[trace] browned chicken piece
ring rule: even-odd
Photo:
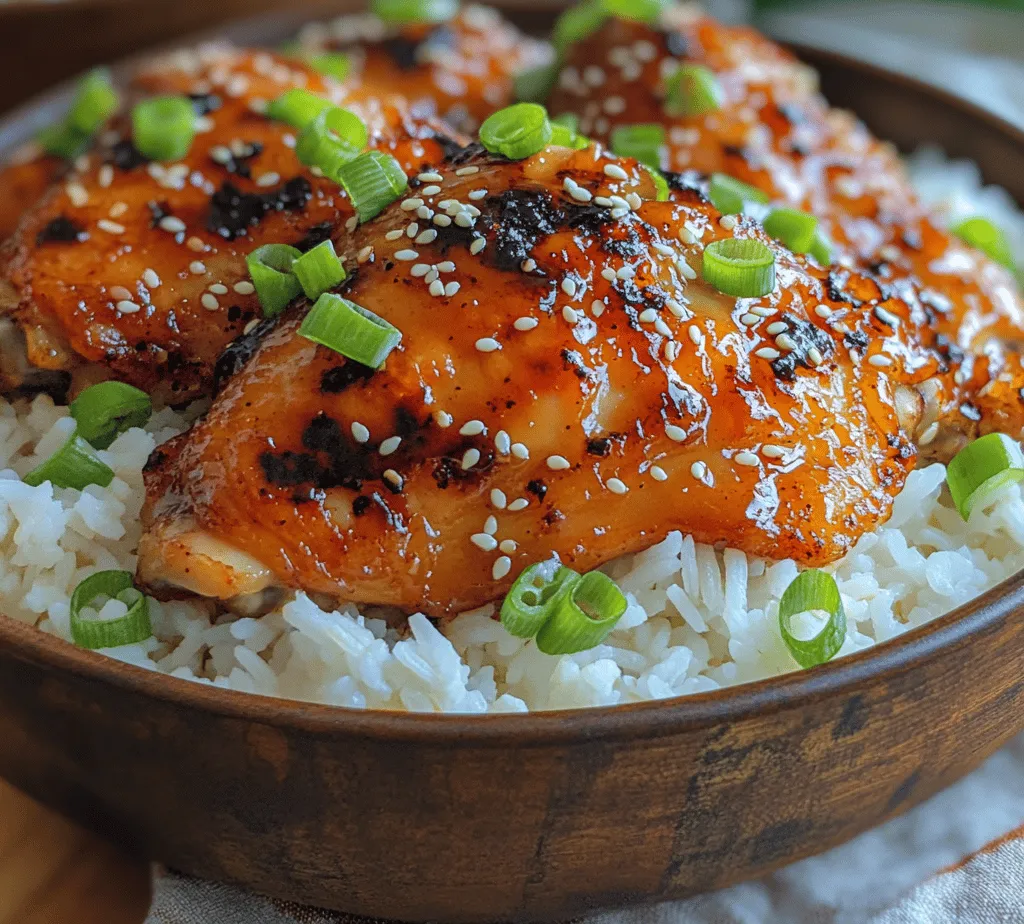
[[[911,437],[927,426],[925,394],[940,416],[954,413],[958,395],[953,363],[921,343],[920,312],[872,278],[847,271],[842,279],[769,243],[776,260],[776,286],[765,297],[738,299],[723,295],[701,278],[702,253],[713,240],[767,237],[752,220],[722,217],[695,193],[656,203],[649,175],[633,161],[612,159],[594,147],[580,152],[554,147],[519,163],[469,150],[445,163],[435,190],[417,187],[356,236],[373,253],[345,290],[346,296],[400,328],[404,340],[376,372],[297,335],[306,307],[296,305],[220,395],[206,418],[151,459],[138,575],[149,588],[226,598],[286,586],[443,617],[502,596],[524,567],[553,554],[581,571],[655,543],[672,529],[761,556],[819,564],[839,558],[864,533],[884,521],[917,456]],[[420,200],[440,218],[436,240],[413,247],[403,231]]]
[[[410,27],[367,51],[364,63],[341,82],[322,76],[298,59],[216,45],[173,54],[134,79],[134,94],[192,94],[204,123],[187,157],[177,164],[153,164],[138,155],[127,138],[123,119],[115,123],[116,140],[93,153],[26,218],[0,269],[0,305],[18,324],[8,326],[1,377],[5,389],[20,385],[33,368],[73,374],[72,393],[91,381],[113,375],[147,390],[161,401],[178,402],[210,392],[222,352],[262,313],[245,264],[245,256],[263,243],[286,243],[304,248],[332,235],[339,253],[347,252],[355,218],[349,201],[335,182],[316,175],[297,161],[293,128],[262,115],[263,105],[295,85],[304,87],[356,112],[370,126],[371,146],[392,152],[410,174],[439,161],[456,132],[427,118],[434,108],[448,109],[459,98],[476,114],[491,106],[482,99],[501,92],[502,83],[488,84],[501,69],[517,66],[536,45],[503,24],[491,34],[489,49],[478,49],[477,75],[460,55],[429,65],[430,82],[422,68],[406,71],[381,59],[388,48],[420,44],[419,28]],[[480,35],[480,24],[467,13],[443,28],[463,46]],[[28,365],[19,361],[18,352],[27,352]],[[437,105],[425,105],[436,90]]]
[[[543,43],[525,37],[495,10],[470,3],[448,22],[433,24],[390,26],[371,14],[342,16],[330,23],[309,25],[300,33],[299,44],[309,51],[338,50],[348,55],[356,78],[382,95],[397,94],[408,100],[417,114],[438,116],[457,130],[472,133],[490,113],[515,101],[514,82],[516,75],[550,60],[550,49]]]
[[[51,156],[36,154],[33,146],[27,149],[26,156],[5,166],[0,165],[0,244],[13,233],[24,213],[37,202],[64,167],[63,161]]]
[[[949,307],[935,310],[935,328],[964,349],[981,346],[989,336],[1024,340],[1024,306],[1010,272],[938,226],[918,200],[893,146],[879,141],[852,114],[831,108],[817,90],[817,74],[787,51],[750,28],[723,25],[690,6],[669,6],[655,25],[609,18],[599,31],[570,47],[549,105],[552,113],[579,112],[581,133],[606,141],[618,126],[656,122],[667,129],[664,167],[676,172],[725,173],[764,191],[778,204],[804,209],[819,217],[841,253],[878,269],[885,278],[912,278],[926,299]],[[719,109],[689,119],[666,113],[666,77],[684,65],[701,65],[716,74],[722,97]],[[964,323],[966,313],[973,312],[973,323]]]

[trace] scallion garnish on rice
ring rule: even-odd
[[[106,488],[114,478],[114,471],[100,459],[93,448],[76,430],[62,447],[45,461],[25,475],[22,480],[25,484],[35,487],[48,481],[56,487],[82,490],[89,485],[96,484]]]
[[[552,559],[527,567],[514,583],[502,605],[500,617],[503,626],[513,635],[524,638],[534,637],[538,650],[551,655],[569,654],[590,649],[602,643],[625,613],[628,603],[618,586],[602,572],[594,571],[582,576]]]
[[[81,647],[93,649],[118,647],[142,641],[152,635],[147,598],[134,587],[132,572],[127,571],[109,570],[94,573],[80,583],[73,592],[70,603],[70,624],[72,639]],[[118,601],[127,608],[123,614],[109,619],[85,618],[82,611],[100,604],[96,612],[101,613],[110,600]]]
[[[132,110],[132,137],[135,148],[144,156],[154,161],[174,161],[185,157],[190,150],[195,134],[195,109],[191,100],[182,96],[159,96],[138,103]]]
[[[1024,452],[1018,442],[1001,433],[990,433],[967,445],[947,464],[946,478],[953,501],[964,520],[968,520],[973,510],[984,503],[995,491],[1004,486],[1024,479]]]
[[[336,294],[324,293],[305,317],[298,331],[299,335],[371,368],[378,369],[402,338],[401,331],[375,314]]]
[[[536,154],[552,141],[553,128],[545,108],[538,103],[516,103],[490,115],[480,127],[479,136],[481,142],[488,151],[503,155],[511,160],[520,160]]]
[[[118,435],[131,428],[144,426],[152,414],[152,402],[146,393],[126,383],[114,381],[105,381],[87,388],[70,404],[70,411],[78,426],[78,435],[98,449],[107,449]]]
[[[779,619],[781,635],[792,656],[803,668],[810,668],[827,662],[837,654],[846,638],[847,622],[838,586],[832,575],[812,568],[801,573],[785,590],[779,604]],[[829,617],[821,630],[811,638],[806,640],[799,638],[792,633],[792,621],[799,613],[824,612]]]
[[[775,285],[775,258],[770,248],[760,241],[749,239],[729,238],[708,243],[703,255],[703,275],[706,281],[724,294],[739,298],[759,297],[772,291]]]

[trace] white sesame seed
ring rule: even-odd
[[[678,442],[684,442],[687,436],[686,431],[682,428],[676,425],[668,424],[665,428],[666,436],[671,440]]]
[[[766,330],[769,335],[774,336],[786,332],[789,328],[787,323],[779,321],[776,321],[767,326]]]
[[[446,215],[440,214],[434,215],[432,220],[434,224],[440,227],[449,227],[452,223],[452,219]]]
[[[595,299],[591,304],[591,312],[596,317],[601,317],[606,309],[606,307],[603,301]]]
[[[663,350],[666,361],[672,363],[677,359],[681,352],[681,346],[677,341],[671,340],[667,340],[664,345]]]
[[[204,263],[200,261],[192,261],[189,266],[190,273],[196,275],[206,274],[206,267]]]
[[[425,276],[430,272],[431,268],[429,264],[422,263],[418,263],[411,266],[410,273],[413,277],[418,278]]]
[[[413,211],[415,210],[424,204],[424,200],[417,197],[411,197],[403,200],[400,205],[400,208],[405,211]]]
[[[373,255],[373,245],[367,245],[359,250],[356,258],[358,263],[363,264],[370,260]]]
[[[639,314],[638,319],[639,323],[653,323],[659,316],[657,311],[653,308],[648,308]]]
[[[444,284],[439,279],[435,278],[430,282],[429,289],[430,296],[439,297],[444,296]]]
[[[490,493],[490,501],[493,506],[498,509],[504,509],[507,504],[507,499],[505,494],[501,489],[493,488]]]
[[[822,318],[829,318],[832,313],[832,309],[828,306],[824,304],[818,304],[815,308],[815,313]]]
[[[200,300],[203,307],[210,311],[217,310],[220,306],[216,297],[209,293],[204,293]]]
[[[484,528],[484,532],[492,536],[496,534],[498,527],[497,519],[493,515],[489,515],[485,521]]]
[[[563,292],[571,298],[575,296],[577,291],[576,281],[571,278],[567,277],[561,281],[561,288]]]
[[[628,178],[626,171],[616,164],[605,164],[604,172],[607,176],[621,180],[627,180]]]
[[[762,447],[761,452],[765,457],[772,458],[782,458],[787,452],[786,448],[781,446],[771,444],[767,444]]]
[[[517,544],[515,540],[507,539],[499,543],[499,550],[504,553],[511,554],[517,550]]]
[[[140,310],[140,306],[131,300],[122,300],[117,302],[115,306],[117,311],[123,314],[129,314],[138,312]]]
[[[696,273],[689,264],[683,257],[679,257],[675,262],[676,268],[685,279],[692,280],[696,278]]]
[[[246,334],[251,333],[261,322],[261,318],[254,318],[245,325],[243,329],[243,333]]]
[[[507,432],[503,430],[499,430],[495,436],[495,445],[498,452],[503,455],[509,454],[511,447],[511,441]]]
[[[455,263],[449,260],[448,261],[444,261],[436,265],[436,269],[440,272],[447,273],[454,272],[456,268]]]
[[[110,287],[110,296],[116,300],[129,300],[133,298],[133,293],[127,288],[123,286],[118,285]]]
[[[101,230],[114,235],[122,235],[126,230],[124,225],[114,222],[108,219],[101,219],[97,221],[97,227]]]
[[[874,312],[877,318],[884,323],[894,328],[899,326],[900,320],[897,316],[893,314],[881,306],[876,306]]]
[[[524,443],[516,442],[511,445],[510,449],[513,456],[522,460],[528,460],[530,456],[528,448]]]
[[[419,174],[417,178],[422,182],[443,182],[443,176],[436,172],[430,172],[424,172]]]
[[[700,329],[695,325],[690,325],[688,329],[688,334],[691,340],[694,344],[700,346],[703,342],[704,336]]]
[[[668,476],[664,469],[657,465],[651,467],[651,475],[656,481],[663,482],[667,480]]]
[[[763,318],[771,317],[776,313],[775,310],[776,309],[758,306],[750,307],[750,312]]]
[[[382,441],[378,449],[379,454],[382,456],[387,456],[395,452],[402,442],[402,437],[396,435],[389,437]]]
[[[476,166],[468,166],[459,169],[455,171],[456,176],[465,176],[472,175],[478,173],[480,168]]]
[[[486,533],[477,533],[472,535],[470,541],[479,548],[487,553],[497,548],[498,542],[493,536]]]
[[[782,354],[778,351],[769,347],[764,347],[755,351],[755,355],[763,359],[770,361],[778,359]]]
[[[405,230],[406,237],[411,238],[409,239],[415,238],[419,231],[419,225],[415,222],[411,222]]]
[[[151,268],[147,268],[142,275],[143,282],[151,289],[159,288],[161,284],[161,280],[158,274]]]
[[[431,196],[435,195],[441,191],[441,187],[436,185],[431,185],[422,189],[421,192],[424,196]]]
[[[65,184],[65,191],[73,206],[77,208],[83,207],[89,202],[89,196],[87,191],[82,184],[72,181]]]
[[[594,198],[591,192],[579,186],[569,191],[569,195],[576,201],[584,203],[588,203]]]
[[[629,489],[627,485],[618,478],[612,477],[606,481],[606,487],[615,494],[622,495],[628,492]]]
[[[436,229],[430,228],[418,234],[415,239],[415,244],[428,244],[436,240],[438,233]]]
[[[351,423],[351,433],[353,438],[357,443],[364,444],[370,439],[370,432],[368,428],[357,420]]]
[[[391,484],[395,488],[399,490],[403,487],[404,481],[401,475],[393,469],[388,468],[383,473],[383,478]]]
[[[879,353],[871,356],[868,361],[872,365],[878,367],[884,367],[892,364],[892,358],[885,354]]]
[[[747,326],[751,326],[759,322],[762,318],[753,314],[747,313],[741,316],[740,321],[743,324]]]
[[[444,295],[449,298],[450,298],[457,294],[461,287],[461,284],[457,281],[451,281],[444,286]]]
[[[192,235],[188,238],[186,242],[187,247],[194,252],[200,253],[207,249],[206,245],[200,237]]]
[[[571,464],[567,459],[560,455],[552,455],[547,458],[546,463],[549,469],[556,471],[566,470],[571,468]]]
[[[417,208],[416,213],[417,217],[423,220],[429,220],[433,218],[435,214],[434,210],[424,205]]]
[[[413,261],[419,259],[419,254],[417,251],[410,249],[403,249],[395,252],[395,258],[402,261]]]
[[[602,277],[606,280],[612,282],[617,279],[617,275],[615,270],[609,267],[605,267],[601,272]]]
[[[492,569],[492,576],[495,581],[500,580],[507,576],[511,569],[512,563],[510,557],[503,555],[494,562]]]
[[[480,253],[486,246],[486,238],[480,237],[473,240],[469,248],[471,254],[476,255]]]
[[[634,192],[629,192],[625,198],[631,209],[635,211],[642,207],[643,201],[639,195]]]
[[[477,418],[469,421],[460,428],[459,433],[465,436],[474,436],[484,433],[485,429],[485,424]]]
[[[509,503],[507,509],[511,512],[518,512],[526,508],[529,504],[529,500],[526,498],[519,498]]]
[[[666,300],[666,306],[675,317],[682,319],[686,318],[690,314],[687,310],[681,303],[674,299],[670,298]]]
[[[450,427],[453,422],[453,416],[443,410],[437,412],[434,416],[439,427],[444,428]]]
[[[486,337],[477,340],[475,344],[476,349],[481,352],[488,353],[496,351],[501,349],[501,344],[495,339],[490,337]]]
[[[523,332],[531,330],[535,328],[539,325],[539,319],[524,316],[517,319],[513,325],[515,329]]]
[[[277,184],[281,178],[279,173],[271,171],[263,174],[256,179],[256,185],[260,187],[268,187]]]
[[[789,352],[797,349],[798,345],[794,339],[789,335],[784,333],[779,335],[775,339],[776,345],[782,350]]]
[[[737,218],[733,215],[724,215],[719,218],[719,223],[723,229],[731,231],[734,230],[737,224]]]
[[[209,286],[209,291],[216,295],[223,295],[228,294],[229,290],[226,286],[220,283],[215,283]]]
[[[486,197],[488,193],[488,189],[477,189],[469,192],[467,197],[471,200],[478,201]]]
[[[563,306],[562,313],[563,319],[570,324],[576,324],[578,321],[578,312],[570,306]]]
[[[455,215],[454,220],[455,224],[460,227],[467,228],[472,228],[476,220],[466,211],[460,211]]]
[[[112,183],[114,175],[112,165],[106,164],[100,168],[98,175],[98,182],[101,187],[108,188]]]
[[[186,229],[186,225],[181,219],[174,216],[165,216],[159,220],[159,226],[162,230],[175,234],[184,232]]]
[[[108,216],[115,219],[120,217],[127,213],[129,209],[128,204],[122,201],[118,201],[111,206],[108,212]]]
[[[679,239],[685,244],[690,245],[696,244],[698,239],[689,226],[684,225],[680,230],[678,234]]]
[[[933,422],[921,435],[918,440],[918,446],[926,446],[933,442],[939,431],[939,425],[937,422]]]
[[[385,235],[385,239],[389,241],[393,241],[403,237],[405,232],[401,229],[393,229],[395,230],[388,231]]]
[[[819,349],[813,346],[808,349],[807,356],[812,365],[817,366],[823,364],[824,358]]]
[[[622,280],[630,279],[634,278],[636,274],[634,268],[628,265],[623,265],[616,273],[616,278]]]
[[[754,453],[744,450],[735,455],[734,460],[737,464],[749,467],[757,467],[760,463],[760,461]]]
[[[705,463],[701,461],[696,461],[690,466],[691,475],[698,480],[703,480],[707,472],[707,467]]]
[[[346,230],[350,233],[354,233],[357,227],[359,223],[359,219],[357,215],[353,215],[348,219],[346,220],[345,225]]]

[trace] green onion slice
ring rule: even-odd
[[[814,216],[799,210],[787,208],[778,208],[773,210],[764,218],[763,227],[767,233],[781,242],[794,253],[804,254],[809,252],[814,244],[819,220]]]
[[[502,604],[499,620],[511,635],[522,638],[531,638],[535,636],[551,616],[552,608],[581,578],[576,572],[563,566],[554,558],[526,567],[516,580]]]
[[[268,105],[266,113],[269,118],[287,123],[300,132],[321,113],[334,107],[329,101],[305,89],[294,88],[279,96]]]
[[[572,584],[568,593],[556,596],[551,605],[549,618],[538,631],[536,643],[539,650],[549,655],[568,654],[590,649],[603,642],[626,611],[628,603],[620,588],[602,572],[595,571],[587,574]]]
[[[375,314],[335,294],[323,293],[304,319],[298,332],[301,336],[371,368],[379,368],[393,349],[399,344],[402,338],[401,331]]]
[[[610,143],[613,152],[619,156],[633,158],[658,170],[662,167],[666,138],[665,128],[657,124],[634,124],[616,127],[611,134]]]
[[[325,176],[335,177],[339,167],[355,159],[368,143],[369,133],[365,123],[353,113],[339,107],[330,107],[320,112],[302,130],[296,145],[296,156],[305,165],[319,167]]]
[[[270,317],[278,315],[302,290],[302,284],[293,271],[294,262],[303,255],[297,248],[282,244],[266,244],[248,254],[246,258],[247,267],[265,316]]]
[[[569,46],[585,39],[600,29],[609,16],[601,2],[593,2],[593,0],[586,1],[570,8],[560,15],[554,26],[550,40],[561,58]]]
[[[152,414],[152,402],[146,393],[126,383],[111,380],[96,384],[85,389],[70,405],[71,414],[77,423],[78,435],[97,449],[107,449],[120,434],[131,428],[144,426]]]
[[[990,433],[968,444],[949,462],[946,472],[946,478],[953,501],[964,520],[968,520],[972,511],[984,503],[999,487],[1024,479],[1024,453],[1017,441],[1001,433]]]
[[[512,160],[520,160],[537,153],[551,142],[553,130],[545,108],[537,103],[517,103],[494,113],[485,120],[479,131],[480,142],[491,152],[501,154]]]
[[[118,94],[112,84],[109,71],[101,68],[92,71],[79,81],[67,120],[71,127],[87,135],[95,133],[117,109],[119,102]]]
[[[413,23],[437,23],[446,21],[452,18],[458,13],[459,3],[455,0],[371,0],[370,11],[386,22],[398,24]]]
[[[362,223],[371,219],[402,195],[408,185],[408,178],[398,162],[392,155],[371,149],[338,168],[334,177],[346,190]]]
[[[338,52],[308,52],[302,54],[302,59],[312,68],[323,75],[331,77],[339,81],[344,81],[351,71],[351,60],[348,55]]]
[[[746,202],[768,203],[770,197],[759,189],[722,173],[713,173],[710,179],[709,188],[709,199],[716,209],[723,214],[738,214],[742,212]]]
[[[816,231],[811,246],[807,249],[807,254],[813,258],[822,266],[827,266],[831,264],[833,252],[833,244],[820,227]]]
[[[795,660],[805,669],[828,662],[839,651],[846,637],[847,623],[838,586],[831,574],[818,570],[808,570],[801,573],[786,589],[779,603],[779,620],[782,637]],[[808,640],[797,639],[791,632],[791,624],[794,616],[809,611],[825,611],[830,618],[818,634]]]
[[[134,587],[132,572],[111,570],[98,572],[83,580],[73,592],[70,604],[70,627],[73,640],[79,646],[90,649],[113,648],[143,641],[152,635],[147,598]],[[81,610],[101,601],[100,606],[108,600],[103,598],[113,598],[127,604],[128,612],[119,618],[106,620],[82,618]]]
[[[638,22],[651,23],[657,20],[668,4],[668,0],[601,0],[600,5],[607,14],[621,18]]]
[[[667,113],[674,116],[691,117],[702,115],[720,108],[723,98],[722,88],[715,74],[702,65],[684,65],[666,79],[666,91],[665,108]]]
[[[552,64],[538,66],[521,72],[515,76],[514,87],[515,95],[517,100],[527,102],[543,103],[551,93],[558,79],[559,69],[557,62]]]
[[[980,250],[992,259],[1012,270],[1015,266],[1013,257],[1007,237],[999,227],[984,217],[976,216],[964,220],[952,228],[952,232],[970,245]]]
[[[106,488],[114,478],[114,471],[100,459],[91,445],[79,435],[77,429],[64,445],[48,459],[28,473],[22,480],[27,485],[38,486],[49,480],[55,487],[82,490],[89,485],[96,484]]]
[[[337,255],[332,241],[327,239],[295,259],[292,265],[292,271],[300,283],[308,299],[315,300],[322,294],[342,282],[347,276],[340,259]]]
[[[668,182],[659,170],[645,165],[645,168],[649,174],[653,182],[655,189],[655,200],[659,202],[664,202],[669,200],[670,194],[670,188]]]
[[[68,161],[74,160],[88,148],[91,141],[91,136],[79,131],[65,121],[42,129],[37,135],[36,139],[45,152],[52,155]]]
[[[182,159],[191,148],[195,133],[195,109],[190,99],[182,96],[159,96],[139,103],[132,109],[133,142],[135,147],[143,156],[155,161],[172,161]]]
[[[751,239],[728,238],[710,243],[705,249],[703,259],[703,278],[722,293],[739,298],[748,298],[762,296],[772,291],[775,285],[775,256],[763,242]]]

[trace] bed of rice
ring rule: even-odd
[[[423,615],[413,615],[401,635],[371,609],[323,610],[301,592],[261,619],[220,615],[204,604],[150,602],[154,636],[145,642],[105,651],[113,657],[174,676],[249,692],[353,707],[479,713],[605,705],[695,693],[796,670],[778,630],[778,599],[798,571],[793,561],[769,562],[733,550],[717,551],[674,532],[652,549],[611,563],[607,569],[627,594],[630,608],[605,644],[580,654],[553,658],[505,632],[489,606],[462,614],[440,631]],[[66,441],[73,424],[66,411],[42,395],[30,402],[0,403],[0,612],[69,640],[69,599],[77,583],[100,568],[134,570],[143,492],[141,470],[155,445],[189,426],[189,416],[164,409],[143,429],[129,430],[101,455],[117,475],[109,487],[77,490],[25,485],[18,479]],[[866,537],[833,569],[848,617],[847,639],[839,655],[852,653],[926,622],[971,599],[1024,567],[1024,496],[1019,485],[1009,486],[965,523],[950,503],[941,464],[913,472],[887,524]],[[1001,224],[1024,252],[1024,220],[1002,191],[980,190],[974,167],[947,164],[931,151],[913,161],[923,193],[954,216],[982,212]]]

